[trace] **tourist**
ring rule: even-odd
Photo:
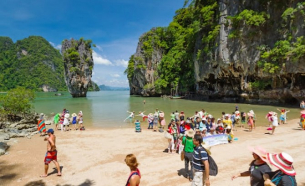
[[[206,185],[208,186],[210,185],[209,176],[209,168],[208,155],[206,150],[200,145],[202,142],[202,136],[199,134],[195,134],[193,141],[193,142],[195,146],[193,153],[193,170],[194,174],[193,175],[192,186],[202,186]]]
[[[77,121],[75,120],[77,120],[77,116],[76,113],[74,113],[73,112],[72,117],[71,121],[72,119],[72,124],[75,131],[77,129],[76,125]]]
[[[160,111],[159,115],[160,127],[162,129],[161,132],[163,132],[164,128],[165,124],[166,126],[165,116],[164,118],[165,114],[163,111]]]
[[[153,125],[154,117],[151,112],[150,114],[149,112],[148,119],[148,129],[153,129]]]
[[[171,120],[175,120],[176,119],[175,112],[171,112],[173,113],[169,116],[171,116]]]
[[[188,178],[191,182],[193,179],[193,165],[192,160],[193,162],[193,156],[192,154],[194,150],[194,145],[193,143],[194,131],[191,129],[186,132],[186,136],[184,136],[182,140],[182,144],[184,145],[184,158],[185,166],[186,178]],[[190,172],[189,170],[189,163],[191,167]]]
[[[224,130],[222,120],[223,119],[219,118],[217,120],[216,126],[215,130],[216,128],[216,134],[223,134],[224,132]]]
[[[129,121],[131,124],[134,117],[135,112],[133,111],[134,112],[126,111],[131,114],[123,121],[125,122],[128,118],[129,120]]]
[[[225,114],[226,116],[225,112],[222,112],[222,120],[226,119],[225,118]]]
[[[195,118],[199,117],[198,111],[195,111],[195,113],[193,117]]]
[[[181,121],[179,129],[180,134],[184,135],[186,130],[185,127],[185,122],[183,121]]]
[[[198,130],[202,131],[204,126],[203,122],[202,122],[200,117],[197,117],[196,120],[196,129],[200,129]]]
[[[159,119],[158,114],[155,113],[154,116],[153,120],[153,124],[154,132],[156,132],[157,131]]]
[[[171,120],[171,126],[173,131],[172,132],[174,143],[174,149],[171,150],[177,150],[178,139],[179,135],[177,125],[175,121],[176,120]]]
[[[281,124],[285,124],[286,123],[287,113],[291,111],[289,110],[281,109],[281,110],[277,108],[277,110],[281,112],[280,119]]]
[[[232,121],[228,118],[231,116],[229,114],[225,114],[225,116],[222,122],[224,127],[225,128],[230,127],[232,129],[233,128]]]
[[[215,132],[216,126],[215,119],[213,116],[211,119],[210,126],[210,130],[213,129],[214,129]]]
[[[230,144],[233,140],[234,136],[233,134],[230,126],[229,126],[225,129],[227,136],[228,134],[228,141]]]
[[[265,161],[271,164],[279,169],[279,170],[272,172],[266,172],[264,175],[265,183],[264,181],[265,186],[296,186],[297,184],[296,179],[295,177],[296,173],[293,166],[293,158],[288,154],[284,152],[277,154],[266,153],[264,160]]]
[[[44,141],[47,141],[47,150],[44,161],[45,165],[45,167],[44,165],[45,170],[44,174],[39,177],[47,177],[48,175],[49,162],[50,164],[51,160],[55,165],[57,169],[57,176],[62,176],[59,164],[57,161],[57,157],[56,142],[56,136],[54,134],[54,130],[52,129],[48,129],[47,133],[48,135],[48,137],[46,137],[45,136]]]
[[[268,114],[266,115],[266,119],[267,118],[269,123],[269,127],[273,126],[272,125],[272,117],[274,112],[272,111],[268,112]]]
[[[63,131],[67,131],[65,130],[69,131],[68,126],[69,128],[69,121],[70,115],[68,110],[67,109],[64,117],[63,130]],[[67,126],[67,130],[66,128]]]
[[[230,118],[232,122],[233,129],[235,129],[235,112],[232,112],[232,114]]]
[[[83,113],[81,110],[78,114],[78,122],[80,130],[85,130],[83,123]]]
[[[141,112],[143,111],[139,111],[139,115],[136,115],[142,117],[144,123],[145,121],[145,119],[149,117],[145,115],[144,114],[145,111]]]
[[[207,121],[206,119],[205,123],[207,129],[207,132],[209,132],[212,125],[211,124],[213,116],[209,114],[207,117]]]
[[[256,115],[253,110],[250,110],[249,113],[251,113],[253,116],[253,129],[255,129],[256,125]]]
[[[140,182],[141,176],[140,172],[138,168],[139,163],[138,163],[136,158],[135,155],[131,154],[128,154],[125,159],[126,166],[127,165],[130,169],[130,174],[127,180],[126,186],[139,186]]]
[[[252,155],[254,159],[250,164],[249,170],[246,171],[236,175],[232,176],[232,180],[233,180],[239,177],[250,177],[250,185],[253,186],[264,186],[264,180],[263,175],[267,172],[271,172],[271,169],[267,163],[262,159],[260,151],[262,151],[258,148],[251,148],[250,150],[252,151]]]
[[[303,101],[301,101],[300,105],[300,109],[305,109],[305,102]]]
[[[248,113],[248,122],[249,130],[247,131],[252,132],[253,126],[254,128],[253,119],[253,115],[250,113]]]
[[[246,123],[246,113],[245,112],[241,112],[241,123],[244,128],[244,124]]]
[[[136,120],[135,125],[135,132],[141,132],[141,125],[139,120]]]
[[[272,118],[272,131],[271,135],[273,135],[276,127],[278,126],[278,119],[277,114],[278,113],[274,112]]]
[[[193,129],[194,131],[194,126],[190,120],[188,118],[187,120],[184,127],[185,127],[185,130],[188,130]]]
[[[240,113],[237,109],[234,114],[235,114],[235,124],[236,126],[240,124],[240,118],[241,120]]]
[[[210,128],[210,132],[207,133],[206,136],[210,136],[215,135],[215,128]]]
[[[55,129],[58,129],[58,124],[60,119],[60,115],[62,114],[58,113],[54,116],[53,121],[55,125]]]
[[[174,128],[174,122],[175,121],[171,122],[167,130],[167,131],[171,136],[171,138],[168,138],[168,153],[172,153],[175,149],[175,145],[174,134],[175,133]]]
[[[184,121],[185,116],[184,111],[181,111],[179,115],[180,120],[183,121]]]
[[[299,113],[301,113],[300,118],[300,123],[299,123],[301,128],[304,130],[305,130],[305,111],[303,110]]]
[[[177,123],[177,120],[181,119],[179,118],[179,114],[180,115],[178,111],[176,109],[175,115],[175,119]]]

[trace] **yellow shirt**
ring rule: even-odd
[[[224,119],[223,120],[224,129],[225,128],[229,127],[227,126],[231,127],[232,130],[232,122],[229,118],[228,120]]]

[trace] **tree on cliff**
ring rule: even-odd
[[[1,114],[2,115],[6,116],[10,115],[14,115],[21,114],[23,115],[31,112],[31,110],[33,107],[31,103],[34,101],[35,96],[34,91],[20,87],[7,91],[9,92],[5,95],[0,96]]]

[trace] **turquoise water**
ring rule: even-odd
[[[85,98],[73,98],[68,92],[64,92],[64,96],[55,96],[54,93],[36,93],[36,98],[34,103],[35,111],[39,113],[44,113],[48,115],[52,113],[61,112],[64,107],[69,110],[71,115],[73,112],[77,113],[82,109],[84,116],[84,124],[88,126],[101,127],[126,127],[134,125],[122,121],[129,115],[126,111],[135,111],[136,113],[145,110],[145,114],[154,113],[156,108],[165,112],[166,123],[170,122],[170,113],[176,110],[185,112],[186,116],[190,116],[194,115],[194,112],[203,109],[217,118],[221,116],[221,112],[232,113],[235,109],[236,103],[230,103],[206,102],[180,99],[174,99],[155,97],[151,98],[136,96],[130,96],[128,91],[101,91],[99,92],[88,92],[87,97]],[[240,111],[248,112],[250,110],[254,110],[257,116],[257,125],[265,125],[268,123],[264,116],[270,111],[277,111],[275,106],[256,105],[246,104],[237,104]],[[288,114],[288,119],[298,118],[300,110],[297,108],[285,108],[292,110]],[[135,116],[135,118],[140,120],[143,118]],[[145,99],[146,104],[142,104]]]

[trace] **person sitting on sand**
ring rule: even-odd
[[[57,169],[57,176],[61,176],[61,172],[59,164],[57,161],[57,157],[56,142],[56,136],[54,134],[54,130],[52,129],[48,129],[47,133],[48,135],[48,137],[46,137],[45,136],[44,141],[47,141],[47,153],[46,153],[44,161],[45,165],[45,170],[44,174],[39,177],[47,177],[48,175],[49,162],[50,164],[51,160],[55,165]]]
[[[297,184],[295,176],[296,175],[296,171],[294,170],[293,163],[293,158],[287,153],[283,152],[279,154],[274,154],[268,153],[264,156],[263,160],[269,163],[278,168],[278,170],[273,172],[266,172],[263,176],[265,180],[264,184],[266,185],[264,186],[296,186]]]
[[[141,126],[139,120],[136,120],[135,125],[135,132],[141,132]]]
[[[287,113],[291,111],[289,110],[281,109],[281,110],[277,108],[277,110],[281,112],[280,119],[281,124],[285,124],[286,123]]]
[[[271,172],[271,169],[267,163],[261,158],[261,154],[259,149],[257,148],[250,148],[251,152],[252,150],[252,155],[254,159],[250,164],[249,170],[246,171],[236,175],[232,176],[232,180],[233,180],[239,177],[250,177],[250,185],[253,186],[264,186],[264,180],[263,175],[267,172]]]
[[[139,163],[138,163],[136,158],[134,154],[128,154],[125,159],[126,166],[127,165],[130,169],[130,174],[127,180],[126,186],[139,186],[140,182],[141,176],[140,172],[138,168]]]

